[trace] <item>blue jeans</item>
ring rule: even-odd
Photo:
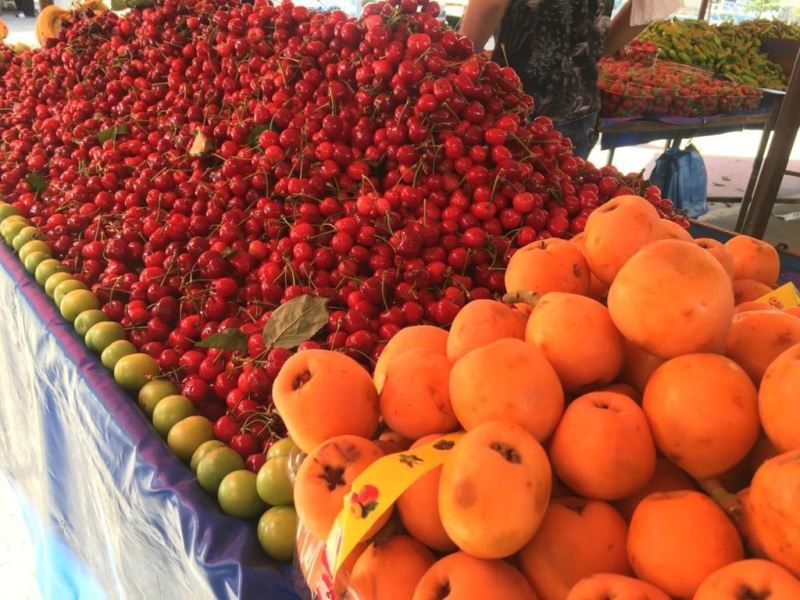
[[[572,141],[574,148],[574,155],[587,159],[599,136],[597,129],[598,113],[592,113],[590,114],[573,120],[554,124],[555,128]]]

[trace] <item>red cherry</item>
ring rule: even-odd
[[[266,462],[266,457],[264,453],[253,453],[248,456],[245,462],[246,468],[252,472],[257,473],[260,469]]]
[[[213,428],[215,437],[224,443],[229,444],[234,436],[240,431],[240,424],[231,417],[232,416],[225,415],[216,420]]]

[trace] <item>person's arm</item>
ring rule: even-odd
[[[639,33],[645,29],[647,25],[630,26],[631,8],[632,0],[628,0],[614,16],[611,20],[605,47],[604,56],[608,56],[614,54],[635,38]]]
[[[460,24],[460,33],[471,40],[476,52],[482,51],[486,43],[496,30],[502,19],[508,4],[508,0],[469,0]]]

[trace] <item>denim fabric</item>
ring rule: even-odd
[[[586,159],[599,138],[599,134],[597,129],[598,113],[595,112],[577,119],[561,123],[555,123],[555,128],[571,140],[574,147],[574,155]]]

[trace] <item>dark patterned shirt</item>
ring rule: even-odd
[[[492,57],[496,62],[513,67],[520,77],[526,92],[535,98],[535,114],[548,116],[558,123],[575,119],[600,110],[600,100],[597,88],[597,62],[603,52],[614,0],[510,0],[496,36],[497,44]]]

